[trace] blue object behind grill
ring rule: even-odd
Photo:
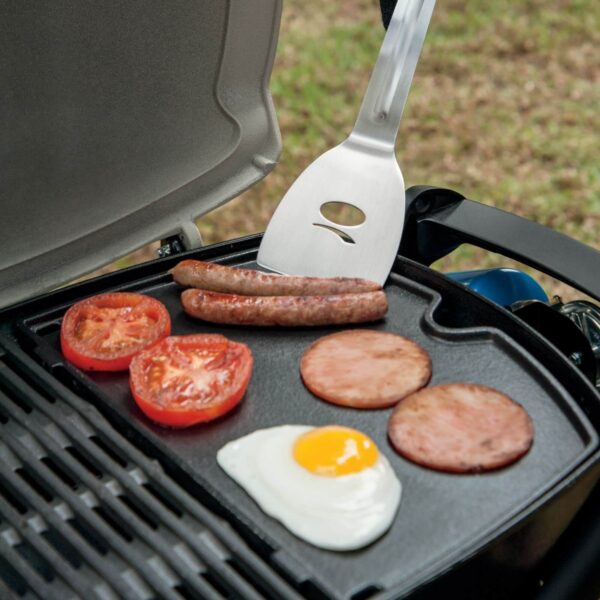
[[[463,284],[492,301],[502,306],[508,306],[518,301],[525,300],[539,300],[548,303],[548,297],[542,288],[532,277],[525,273],[512,268],[497,268],[493,269],[446,273],[447,276]]]

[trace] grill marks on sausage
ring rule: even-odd
[[[354,408],[371,409],[392,406],[407,395],[419,389],[427,383],[431,375],[431,360],[427,352],[415,342],[399,335],[369,330],[348,330],[321,338],[311,345],[302,357],[300,371],[304,384],[315,395],[331,403]]]
[[[190,316],[214,323],[238,325],[267,326],[314,326],[369,322],[381,319],[387,311],[388,305],[385,294],[382,290],[371,292],[308,296],[248,296],[220,293],[191,288],[184,291],[181,296],[182,304],[185,311]]]
[[[170,272],[176,282],[182,285],[210,291],[252,296],[293,296],[332,295],[350,293],[372,292],[380,290],[381,286],[374,282],[358,278],[327,278],[292,276],[265,273],[251,269],[236,268],[207,262],[189,259],[180,262]]]
[[[501,392],[482,385],[457,383],[436,386],[418,391],[401,401],[389,420],[388,432],[391,443],[402,456],[422,466],[437,470],[456,473],[472,473],[494,470],[510,465],[526,454],[532,445],[534,432],[532,421],[525,409]]]

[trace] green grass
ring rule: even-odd
[[[531,218],[599,248],[600,191],[598,107],[600,103],[600,16],[593,0],[466,1],[448,0],[437,5],[400,130],[397,153],[407,185],[422,183],[451,187],[472,198]],[[263,230],[282,195],[303,169],[322,152],[344,139],[351,130],[384,34],[376,0],[285,0],[279,47],[271,84],[284,144],[280,164],[270,176],[238,198],[197,221],[205,240],[209,243]],[[437,265],[445,270],[511,264],[504,259],[465,246]]]

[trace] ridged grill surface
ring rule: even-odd
[[[7,346],[0,356],[0,598],[10,597],[67,600],[76,598],[166,600],[241,598],[294,598],[296,593],[231,530],[228,525],[166,475],[158,463],[150,459],[114,430],[95,409],[61,385],[16,347]]]

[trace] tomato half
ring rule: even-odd
[[[194,334],[190,335],[167,337],[148,347],[133,358],[130,367],[130,385],[133,396],[140,409],[151,419],[164,426],[181,428],[215,419],[227,413],[241,401],[250,380],[253,363],[251,351],[246,345],[231,341],[219,334]]]
[[[169,314],[165,306],[156,299],[141,294],[118,292],[97,295],[76,303],[66,312],[61,325],[61,349],[66,359],[78,367],[85,370],[116,371],[127,370],[133,356],[148,345],[170,334],[171,322]]]

